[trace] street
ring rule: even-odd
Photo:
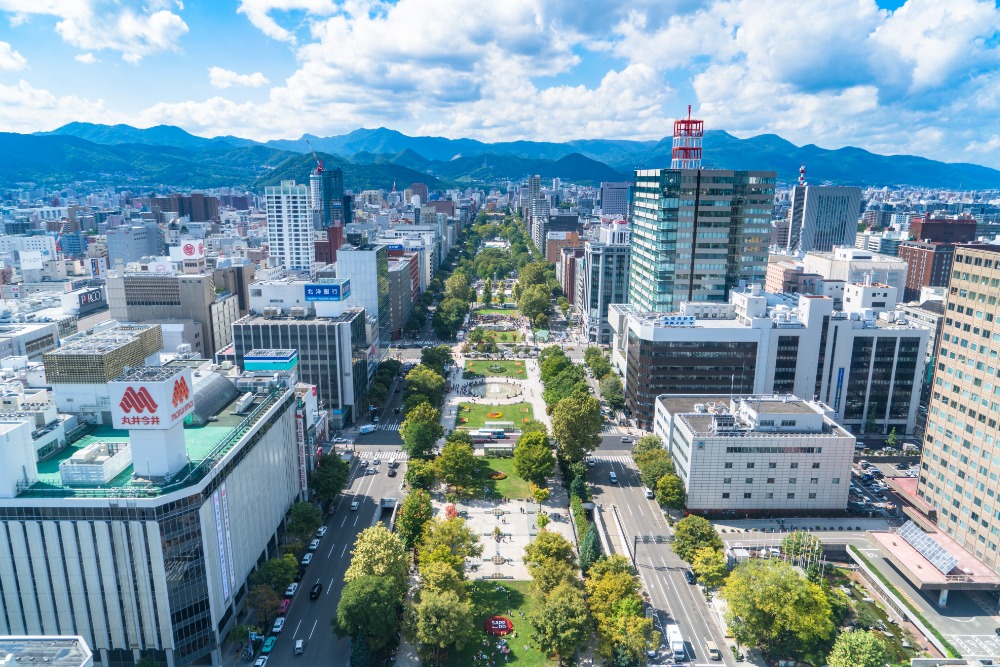
[[[357,534],[362,530],[371,526],[380,512],[379,503],[384,496],[402,500],[401,488],[406,465],[402,462],[395,477],[388,477],[387,462],[405,458],[400,450],[361,445],[356,447],[356,460],[352,463],[351,476],[348,486],[335,503],[335,511],[324,523],[329,529],[315,554],[314,561],[307,567],[298,591],[287,614],[284,628],[267,662],[270,667],[280,667],[287,665],[318,664],[321,660],[337,666],[346,665],[350,650],[349,638],[340,638],[333,634],[330,622],[334,615],[343,585],[343,576],[350,562],[350,552]],[[305,661],[292,653],[296,638],[305,640]],[[322,583],[323,590],[319,600],[309,600],[309,590],[315,583]],[[351,511],[350,507],[353,500],[361,502],[357,511]],[[369,466],[361,468],[361,460],[369,460]],[[380,465],[371,465],[377,458]]]
[[[619,537],[612,506],[617,507],[631,550],[634,537],[639,536],[636,554],[637,569],[655,610],[656,627],[663,634],[664,623],[677,623],[685,641],[689,660],[693,662],[710,662],[705,650],[705,639],[713,639],[718,647],[726,647],[725,639],[709,609],[699,586],[686,583],[684,572],[689,567],[672,550],[666,539],[669,534],[667,522],[655,501],[645,497],[642,483],[630,455],[630,446],[620,443],[620,437],[604,436],[600,447],[592,453],[597,463],[589,469],[589,480],[594,489],[594,502],[602,506],[602,512],[612,544]],[[723,664],[734,665],[732,655],[723,650]],[[662,652],[668,648],[662,643],[660,661],[672,661]],[[610,474],[613,470],[618,475],[617,485],[610,482]],[[648,543],[643,543],[642,536],[651,538]],[[654,538],[658,536],[662,538],[658,544]]]

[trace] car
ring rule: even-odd
[[[360,462],[360,467],[364,468],[368,467],[369,463],[370,462],[366,459],[362,459]]]
[[[372,423],[379,423],[379,417],[377,416],[375,416],[372,421],[374,422]]]
[[[326,526],[322,526],[316,530],[316,537],[322,538],[326,535],[328,531],[328,527]]]
[[[296,594],[299,584],[293,582],[286,588],[285,593],[285,597],[292,597]]]
[[[313,585],[310,591],[310,599],[314,600],[318,599],[323,589],[323,583],[318,582]]]
[[[352,501],[350,507],[351,511],[357,511],[359,507],[359,501],[355,500],[356,501]]]
[[[270,636],[265,641],[261,649],[261,653],[266,654],[271,652],[278,637]]]
[[[254,663],[254,667],[265,667],[268,660],[268,656],[260,656]]]
[[[372,460],[372,465],[375,466],[379,466],[381,461],[377,458]]]
[[[280,617],[275,620],[272,629],[272,634],[277,634],[281,632],[283,628],[285,621],[284,617]]]
[[[685,578],[688,584],[695,584],[697,581],[696,577],[693,572],[689,570],[685,570],[684,573]]]
[[[399,409],[398,407],[394,409],[394,414],[399,414],[400,412],[400,407]]]
[[[632,443],[632,439],[628,437],[622,437],[620,441],[623,444],[628,444]]]
[[[596,459],[591,456],[587,456],[587,461],[588,467],[594,467],[596,463]]]
[[[285,615],[287,612],[292,602],[291,598],[285,598],[279,603],[278,612],[279,615]]]
[[[303,654],[304,650],[304,640],[299,639],[295,641],[294,648],[294,654],[299,655]]]
[[[397,470],[393,469],[389,469],[387,473],[388,478],[389,477],[394,477],[398,475]]]
[[[386,465],[391,469],[397,469],[400,465],[401,464],[397,461],[391,461]]]
[[[611,471],[609,475],[610,482],[613,484],[617,484],[618,480],[616,472],[612,471]]]
[[[313,558],[313,553],[306,553],[300,562],[302,566],[308,566],[311,562]]]
[[[309,551],[316,551],[318,548],[320,544],[320,539],[316,538],[311,541],[308,547]]]

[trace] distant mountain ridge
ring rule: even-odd
[[[105,148],[90,148],[98,162],[88,168],[105,174],[123,170],[139,180],[147,178],[168,185],[214,187],[206,183],[190,183],[212,165],[211,183],[234,178],[225,184],[252,187],[270,180],[280,163],[289,169],[306,169],[293,178],[304,179],[309,170],[309,160],[289,161],[293,154],[308,154],[307,138],[316,151],[338,156],[347,188],[361,188],[347,179],[349,169],[362,183],[388,183],[395,179],[402,188],[406,178],[459,185],[494,184],[534,174],[579,182],[629,179],[633,169],[669,167],[672,138],[650,141],[594,139],[559,143],[526,141],[487,143],[476,140],[438,137],[412,137],[388,128],[358,129],[347,134],[325,137],[307,135],[295,140],[278,140],[262,143],[230,136],[208,138],[195,136],[178,127],[161,125],[145,129],[122,125],[71,123],[52,131],[33,135],[38,138],[74,137]],[[921,157],[904,155],[883,156],[853,147],[826,149],[813,145],[797,146],[772,133],[742,140],[721,130],[710,130],[705,134],[703,167],[776,171],[780,180],[793,182],[802,163],[806,164],[809,182],[862,185],[906,185],[949,188],[984,189],[1000,187],[1000,171],[974,164],[940,162]],[[85,149],[78,145],[39,144],[38,149],[55,151],[56,160],[47,160],[45,155],[10,154],[9,164],[0,165],[0,179],[39,180],[39,161],[64,174],[75,170],[58,159]],[[179,149],[177,174],[161,163],[167,149]],[[232,163],[238,149],[249,151],[249,162],[240,166]]]

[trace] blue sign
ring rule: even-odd
[[[317,284],[306,284],[304,287],[305,297],[305,301],[309,302],[324,301],[338,302],[347,299],[350,295],[350,280],[346,279],[341,281]]]
[[[838,375],[835,396],[834,404],[834,408],[839,410],[845,368],[841,367],[838,371]]]
[[[387,246],[387,250],[392,251],[403,251],[405,247],[401,244],[388,244]]]

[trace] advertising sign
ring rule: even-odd
[[[350,280],[347,279],[336,282],[315,284],[304,284],[305,300],[308,302],[325,301],[338,302],[347,299],[350,295]]]
[[[44,264],[44,260],[41,251],[22,251],[19,253],[20,263],[20,268],[23,270],[30,270],[41,269]]]
[[[201,259],[205,257],[205,248],[204,241],[192,239],[181,241],[179,246],[170,246],[170,259],[174,261]]]
[[[113,424],[114,428],[149,430],[165,430],[181,422],[193,410],[194,404],[191,391],[191,370],[184,368],[168,379],[157,381],[113,381],[108,384]]]
[[[387,246],[387,250],[390,251],[400,251],[400,252],[404,250],[404,246],[401,244],[388,244]]]
[[[90,258],[90,273],[93,278],[102,278],[104,273],[107,269],[107,259],[103,257],[97,258]]]
[[[226,484],[223,483],[220,489],[226,545],[228,557],[229,575],[230,586],[235,590],[236,586],[235,569],[233,559],[233,550],[227,492]]]
[[[213,495],[213,499],[217,531],[217,537],[219,553],[220,575],[223,593],[225,601],[228,602],[230,598],[230,586],[228,572],[228,566],[225,548],[222,515],[220,505],[220,495],[218,490]]]
[[[306,446],[305,439],[304,419],[300,410],[296,410],[296,422],[300,469],[300,483],[303,493],[307,492]]]
[[[835,398],[833,408],[839,412],[841,397],[845,368],[842,367],[838,369],[837,384],[835,394]]]
[[[79,306],[83,307],[101,302],[103,299],[103,292],[99,289],[85,291],[78,295],[79,301]]]

